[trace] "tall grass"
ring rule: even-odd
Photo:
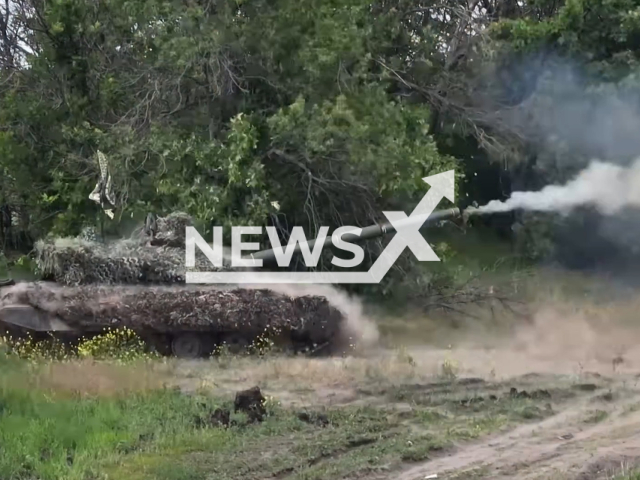
[[[165,387],[166,364],[146,356],[137,341],[127,332],[111,332],[83,342],[74,355],[61,351],[60,345],[25,341],[4,343],[0,356],[0,479],[28,480],[97,479],[106,478],[101,472],[102,465],[130,452],[148,448],[163,439],[170,439],[187,430],[193,430],[195,417],[214,407],[209,399],[198,400]]]
[[[128,376],[123,375],[126,367],[86,362],[82,365],[70,363],[58,365],[29,363],[23,360],[4,355],[0,359],[0,443],[2,450],[0,457],[0,479],[38,479],[45,480],[99,478],[100,463],[131,450],[143,447],[146,442],[172,436],[193,425],[193,417],[203,408],[195,399],[166,388],[146,377],[149,372],[127,365]]]

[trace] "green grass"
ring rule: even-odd
[[[34,374],[33,368],[21,363],[4,360],[0,366],[3,370],[0,386],[0,443],[2,450],[0,457],[0,479],[71,479],[98,478],[99,462],[114,458],[166,438],[170,438],[188,429],[192,419],[202,408],[195,400],[168,389],[108,396],[84,395],[79,392],[64,392],[39,387],[25,378]]]
[[[232,413],[233,425],[227,428],[199,423],[218,407],[231,409],[232,398],[213,397],[202,392],[188,395],[145,378],[158,374],[150,361],[138,366],[112,366],[103,362],[30,363],[4,357],[0,361],[0,478],[16,480],[152,480],[183,480],[196,479],[241,480],[280,478],[300,480],[354,478],[373,472],[386,472],[442,454],[460,442],[471,441],[519,423],[538,420],[548,414],[540,400],[507,398],[503,387],[482,383],[470,398],[485,394],[487,401],[467,401],[464,389],[448,390],[444,381],[424,391],[407,386],[392,389],[381,406],[367,405],[323,408],[329,424],[324,426],[299,420],[297,411],[284,408],[272,399],[268,403],[268,416],[262,423],[252,424],[240,413]],[[488,394],[500,391],[502,397],[488,401]]]
[[[194,420],[204,416],[218,406],[230,406],[224,399],[185,396],[171,389],[104,398],[49,398],[41,392],[2,391],[4,409],[0,421],[0,442],[5,446],[0,461],[0,478],[81,479],[189,479],[193,478],[246,479],[283,475],[304,479],[341,477],[407,461],[426,459],[430,453],[446,447],[450,438],[463,435],[455,433],[444,436],[413,433],[403,425],[403,417],[372,408],[349,408],[326,412],[331,424],[325,428],[303,422],[292,412],[273,407],[268,418],[259,425],[247,424],[239,413],[236,417],[238,424],[227,429],[216,427],[200,428]],[[411,420],[417,425],[427,419],[414,414]]]
[[[398,418],[389,417],[383,412],[368,408],[354,408],[327,412],[331,424],[324,428],[303,423],[290,412],[275,412],[263,425],[234,428],[226,431],[206,431],[194,436],[174,439],[173,444],[165,444],[158,453],[145,453],[134,456],[111,471],[115,478],[145,479],[149,478],[180,479],[196,478],[243,479],[281,477],[305,479],[338,478],[379,468],[383,465],[393,465],[405,460],[420,460],[445,447],[441,440],[425,434],[412,434],[402,426]]]
[[[618,476],[617,476],[612,480],[640,480],[640,471],[637,471],[629,473]]]

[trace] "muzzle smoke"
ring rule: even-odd
[[[626,207],[640,206],[640,158],[628,167],[598,161],[594,161],[573,179],[564,185],[549,185],[539,191],[531,192],[514,192],[508,200],[504,201],[493,200],[484,206],[478,208],[477,213],[491,213],[506,212],[519,209],[533,211],[555,212],[565,214],[580,206],[591,206],[596,208],[601,214],[608,215],[616,214]]]

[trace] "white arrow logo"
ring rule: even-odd
[[[314,283],[323,284],[371,284],[380,282],[407,247],[411,250],[419,261],[441,261],[421,234],[419,230],[443,198],[447,198],[450,202],[455,202],[455,179],[454,170],[445,172],[421,179],[431,187],[409,216],[400,211],[383,212],[396,231],[395,236],[368,272],[232,272],[186,272],[186,283],[267,284]]]

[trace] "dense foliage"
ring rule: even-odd
[[[508,196],[511,189],[532,188],[567,177],[594,155],[625,161],[638,152],[637,130],[627,125],[640,125],[635,111],[640,33],[640,2],[633,0],[473,0],[469,2],[269,0],[102,0],[19,0],[0,5],[0,206],[0,236],[4,246],[26,248],[32,240],[47,234],[67,235],[103,221],[99,207],[87,198],[99,178],[96,150],[104,152],[110,163],[118,206],[116,220],[106,222],[107,231],[120,234],[145,213],[182,210],[194,215],[205,234],[213,224],[275,225],[285,241],[292,226],[300,224],[311,237],[321,225],[366,225],[381,219],[382,210],[411,208],[427,189],[421,177],[454,168],[459,177],[457,197],[483,201]],[[537,258],[549,252],[550,236],[539,239],[525,228],[524,251]],[[626,135],[619,130],[621,108],[612,98],[625,107]]]

